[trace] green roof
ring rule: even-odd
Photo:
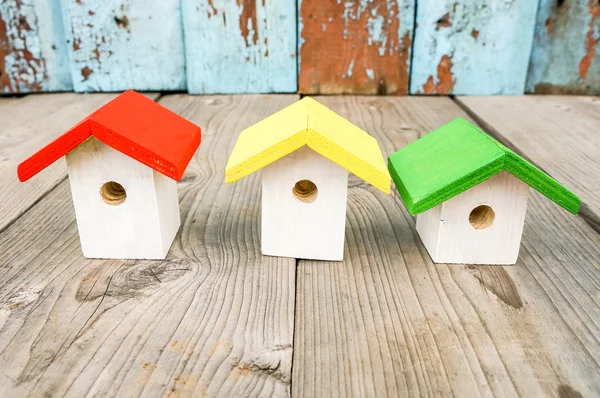
[[[402,199],[411,214],[415,215],[426,211],[482,182],[501,171],[506,170],[573,214],[578,214],[581,202],[579,198],[551,177],[464,119],[458,118],[390,155],[388,159],[388,168]]]

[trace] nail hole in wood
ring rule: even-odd
[[[481,205],[474,208],[471,212],[469,216],[469,222],[474,229],[479,230],[483,230],[491,226],[495,219],[495,213],[493,209],[489,206],[485,205]]]
[[[557,6],[560,7],[564,4],[565,0],[557,0]]]
[[[100,192],[101,197],[103,201],[109,205],[114,206],[120,205],[126,200],[127,196],[126,192],[123,186],[118,183],[113,181],[109,181],[102,185]]]
[[[311,203],[315,201],[318,195],[318,189],[316,185],[312,181],[308,180],[299,180],[294,186],[292,190],[293,195],[300,201],[304,203]]]

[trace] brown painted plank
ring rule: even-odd
[[[500,267],[433,264],[416,234],[414,222],[396,194],[387,196],[352,176],[350,183],[346,232],[346,249],[344,262],[299,261],[293,373],[293,394],[300,396],[332,395],[347,396],[595,396],[600,393],[600,327],[600,301],[598,297],[600,253],[600,236],[579,217],[568,214],[537,193],[532,193],[519,260],[515,266]],[[419,97],[404,98],[322,97],[321,101],[377,137],[384,153],[388,154],[457,116],[467,116],[450,99]]]
[[[176,95],[162,98],[161,103],[204,127],[203,142],[178,187],[182,214],[182,226],[166,261],[89,260],[82,258],[68,184],[66,180],[0,235],[0,351],[0,395],[14,397],[29,391],[48,396],[181,396],[272,396],[287,396],[290,384],[293,328],[295,260],[259,256],[260,176],[254,175],[232,185],[225,185],[223,172],[228,155],[240,130],[293,102],[297,96],[196,97]]]
[[[600,139],[598,135],[598,126],[600,126],[600,100],[593,97],[555,96],[526,96],[522,97],[461,97],[457,100],[477,117],[482,126],[499,139],[558,180],[578,195],[582,200],[581,214],[600,232],[600,201],[597,196],[600,191]]]
[[[299,52],[300,56],[299,71],[299,92],[309,94],[337,94],[341,93],[364,94],[407,94],[410,68],[410,53],[414,20],[415,0],[376,0],[368,2],[358,1],[338,1],[302,0],[299,4]]]

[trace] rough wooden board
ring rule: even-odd
[[[597,288],[600,281],[600,236],[578,217],[570,215],[532,191],[519,263],[512,267],[434,265],[417,237],[412,219],[397,195],[387,196],[351,177],[350,182],[345,261],[337,263],[300,261],[298,270],[293,392],[299,396],[338,394],[342,396],[407,396],[411,395],[454,396],[554,396],[567,394],[594,396],[600,394],[600,331],[596,321],[600,316]],[[347,98],[327,97],[319,100],[368,131],[373,131],[386,155],[453,118],[466,115],[447,98]]]
[[[298,0],[299,72],[299,92],[313,94],[317,93],[326,94],[344,93],[361,94],[408,94],[410,64],[410,55],[414,22],[414,14],[415,0],[404,0],[344,1]]]
[[[234,1],[224,0],[182,0],[182,11],[185,45],[188,92],[195,94],[281,92],[297,92],[296,24],[295,1],[264,0],[260,2],[255,0]]]
[[[481,126],[489,133],[559,181],[581,198],[582,202],[580,212],[593,225],[596,230],[600,232],[600,203],[597,196],[600,191],[600,149],[597,131],[600,124],[600,100],[593,97],[556,96],[526,96],[522,97],[459,97],[458,102],[476,116]]]
[[[20,183],[17,177],[17,165],[23,160],[66,131],[83,118],[114,97],[113,94],[82,95],[78,94],[46,94],[42,95],[31,95],[20,98],[8,98],[0,100],[0,231],[18,217],[35,203],[46,193],[66,177],[66,166],[63,160],[59,160],[26,183]],[[157,94],[146,94],[155,100]]]
[[[69,52],[74,90],[79,92],[96,91],[120,91],[128,89],[145,90],[182,90],[186,88],[185,66],[181,10],[178,0],[149,1],[139,0],[61,0],[66,33],[70,41]]]
[[[65,181],[0,235],[0,301],[3,327],[0,331],[0,373],[13,382],[0,384],[1,396],[16,396],[27,390],[34,390],[41,395],[145,396],[206,394],[210,396],[287,396],[291,375],[295,260],[259,256],[260,181],[257,175],[234,185],[225,185],[223,171],[228,154],[234,145],[237,132],[296,100],[296,96],[194,97],[179,95],[162,98],[161,103],[204,127],[204,140],[179,186],[183,225],[165,262],[144,261],[134,262],[87,260],[81,256],[68,186]]]
[[[532,45],[537,5],[537,1],[437,0],[419,2],[417,9],[413,61],[411,69],[411,93],[436,94],[521,94],[524,90]]]
[[[0,3],[0,93],[20,93],[44,91],[59,91],[72,89],[71,79],[67,49],[67,40],[64,33],[60,3],[56,1],[36,0],[22,0],[20,1],[4,1]]]
[[[527,81],[526,91],[544,94],[572,94],[577,93],[600,94],[600,39],[597,34],[600,27],[600,4],[595,0],[573,0],[567,1],[541,0],[537,16],[534,43],[530,63]]]

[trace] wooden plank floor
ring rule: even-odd
[[[585,201],[582,216],[571,216],[537,193],[532,193],[518,262],[516,266],[494,267],[433,264],[415,232],[414,221],[395,194],[385,195],[355,177],[350,178],[344,262],[303,261],[260,256],[260,172],[231,185],[223,184],[225,163],[240,130],[297,100],[296,95],[209,96],[169,95],[151,97],[203,127],[203,143],[178,186],[183,224],[166,261],[87,260],[81,254],[69,186],[61,162],[24,185],[16,180],[16,163],[110,98],[111,94],[53,94],[0,99],[0,353],[0,397],[43,396],[521,396],[579,397],[600,396],[600,234],[598,230],[600,165],[599,102],[590,97],[472,97],[453,99],[438,97],[322,97],[318,99],[376,137],[386,155],[456,117],[469,118],[572,188]]]

